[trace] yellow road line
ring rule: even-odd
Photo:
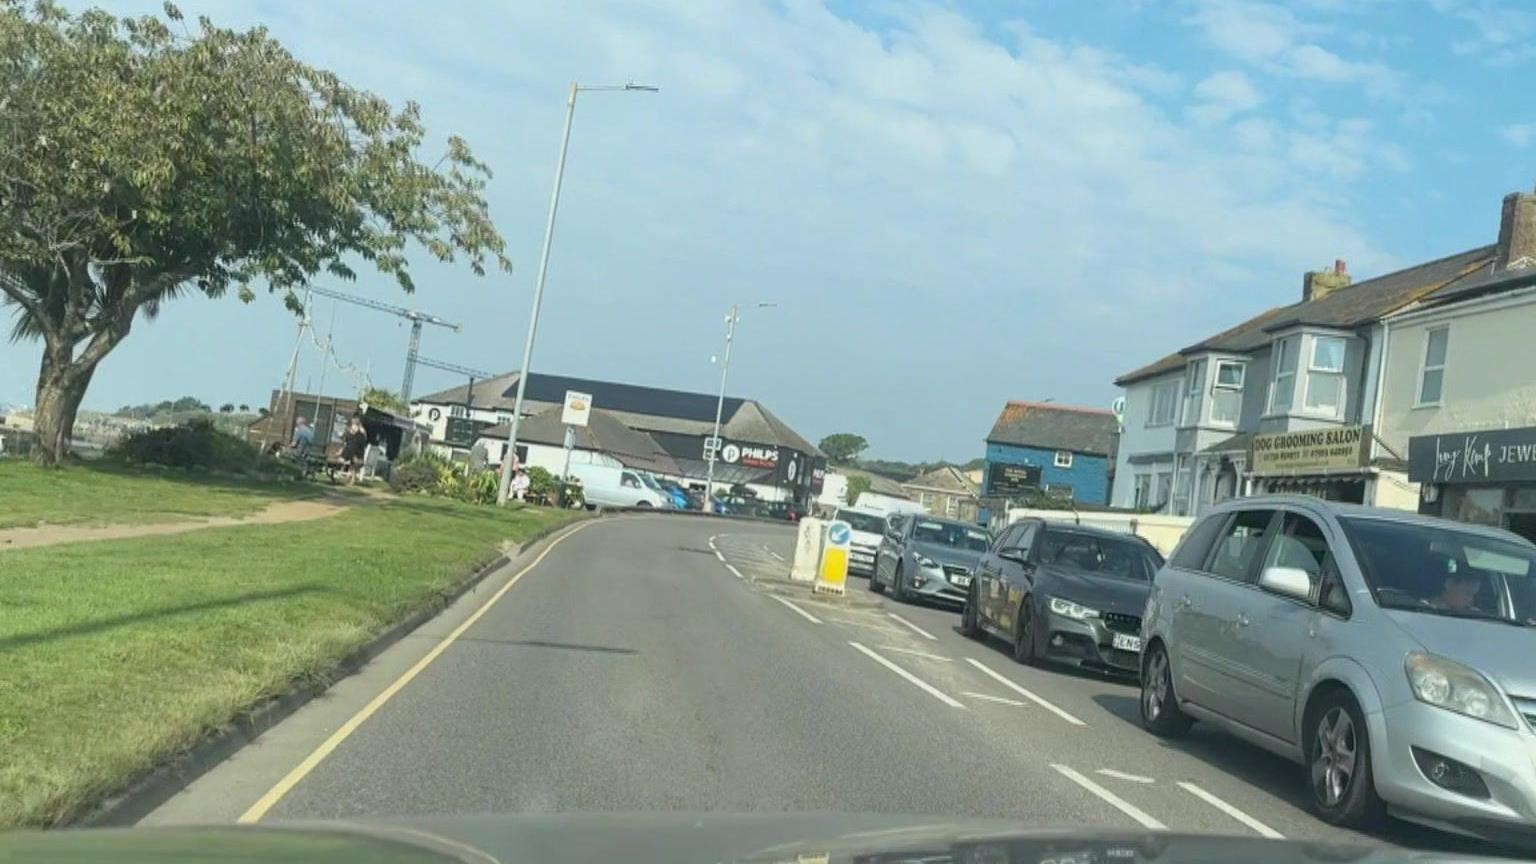
[[[475,623],[525,575],[541,563],[548,554],[567,538],[595,522],[585,521],[571,528],[556,538],[529,564],[513,576],[472,614],[411,667],[349,719],[239,817],[237,822],[241,824],[255,823],[259,820],[358,728],[428,666]]]

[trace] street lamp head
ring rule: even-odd
[[[625,84],[623,89],[627,91],[659,92],[659,88],[655,86],[639,84],[632,82]]]

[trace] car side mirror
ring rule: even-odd
[[[1028,562],[1028,550],[1017,547],[1009,547],[998,551],[997,556],[1002,559],[1021,565],[1026,565]]]
[[[1265,569],[1260,576],[1258,585],[1262,589],[1281,596],[1304,601],[1310,598],[1312,585],[1311,578],[1306,571],[1298,568],[1279,566],[1272,566]]]

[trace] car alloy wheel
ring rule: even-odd
[[[1357,774],[1358,756],[1356,732],[1352,719],[1343,706],[1333,706],[1322,717],[1316,731],[1312,769],[1313,791],[1319,803],[1328,808],[1337,807],[1346,797]]]
[[[1165,737],[1181,735],[1191,726],[1191,720],[1179,709],[1172,682],[1171,669],[1167,654],[1161,644],[1155,644],[1147,657],[1141,685],[1141,707],[1143,726],[1154,734]]]
[[[962,610],[960,629],[962,634],[969,637],[976,637],[979,633],[977,606],[978,581],[973,581],[969,589]]]
[[[1033,666],[1037,660],[1035,647],[1036,641],[1032,597],[1026,596],[1022,600],[1015,633],[1014,657],[1017,662]]]

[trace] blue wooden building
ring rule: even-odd
[[[1005,405],[986,440],[982,498],[1017,499],[1043,494],[1070,499],[1085,505],[1105,505],[1108,500],[1115,439],[1119,425],[1110,411],[1049,403],[1010,401]]]

